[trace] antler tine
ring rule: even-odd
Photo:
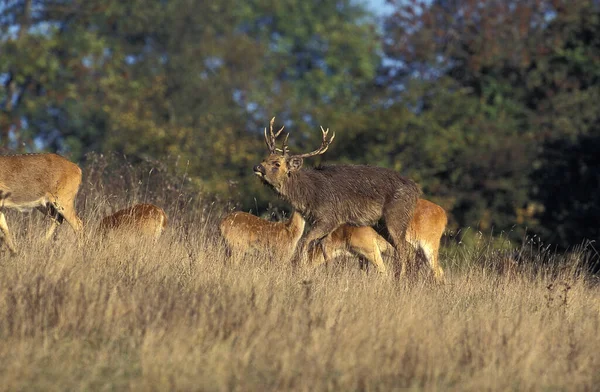
[[[322,130],[323,138],[323,142],[327,141],[326,140],[326,136],[328,135],[329,129],[328,127],[326,131],[322,126],[320,126],[321,132]],[[332,135],[331,139],[330,139],[328,144],[329,144],[334,140],[335,136],[335,130]]]
[[[273,153],[274,152],[276,147],[275,144],[275,136],[273,132],[273,127],[275,119],[275,117],[272,117],[269,124],[270,137],[271,151],[269,152]]]
[[[282,145],[282,148],[278,148],[274,149],[278,152],[280,152],[284,155],[290,154],[289,153],[289,148],[287,144],[288,136],[289,138],[289,133],[287,133]]]
[[[269,129],[270,137],[267,136],[267,131],[266,127],[264,132],[265,136],[265,139],[270,152],[273,153],[277,151],[281,151],[281,150],[275,147],[277,138],[285,128],[285,125],[280,128],[276,133],[274,133],[273,128],[275,117],[273,117],[270,122],[269,127]]]
[[[322,143],[320,147],[316,150],[312,152],[303,154],[295,155],[295,157],[304,158],[322,154],[326,152],[328,149],[330,144],[331,144],[335,137],[335,132],[334,132],[329,140],[328,141],[327,136],[329,131],[329,127],[326,131],[321,125],[322,137]]]
[[[289,135],[289,133],[287,133],[285,137],[282,145],[282,149],[283,155],[288,155],[289,153],[289,149],[287,143]]]
[[[270,152],[274,151],[273,150],[271,142],[269,137],[267,133],[267,129],[265,126],[264,130],[264,134],[265,142]]]
[[[273,131],[273,127],[275,119],[275,117],[273,117],[270,121],[269,126],[269,128],[271,139],[272,142],[274,137]]]
[[[285,126],[284,124],[277,132],[277,133],[274,134],[274,138],[276,139],[281,133],[284,130]]]

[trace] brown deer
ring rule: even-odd
[[[388,242],[371,227],[367,226],[358,226],[342,225],[323,240],[322,248],[317,247],[313,248],[303,255],[306,259],[305,263],[312,266],[316,266],[329,261],[337,257],[350,254],[351,255],[360,256],[375,265],[378,272],[385,273],[387,270],[383,261],[382,254],[387,254],[393,256],[395,251],[394,247]]]
[[[104,217],[99,224],[99,231],[102,236],[113,234],[133,234],[156,240],[160,237],[167,225],[167,216],[163,209],[153,204],[136,204],[132,206],[118,211],[111,215]]]
[[[408,242],[412,244],[415,249],[422,251],[430,269],[435,279],[440,282],[444,282],[444,273],[439,263],[439,251],[440,243],[448,221],[446,212],[442,207],[432,202],[422,199],[420,199],[408,229],[406,238]]]
[[[406,268],[405,262],[407,255],[406,232],[421,192],[416,183],[402,176],[390,169],[364,165],[330,165],[311,168],[302,168],[304,158],[324,154],[335,137],[335,133],[328,139],[328,132],[321,127],[322,135],[322,145],[316,150],[306,154],[291,155],[287,146],[287,135],[280,150],[275,144],[284,127],[274,134],[273,130],[274,117],[270,123],[270,134],[264,129],[264,135],[269,154],[262,162],[253,168],[254,172],[258,177],[292,205],[312,226],[305,239],[309,250],[315,243],[319,243],[343,224],[349,224],[355,226],[372,226],[383,219],[400,261],[400,275],[403,275]]]
[[[16,248],[12,236],[9,231],[3,209],[16,209],[20,211],[30,210],[34,208],[52,218],[53,222],[46,234],[46,240],[50,239],[55,231],[56,227],[66,220],[80,238],[82,231],[82,224],[75,210],[75,200],[82,178],[82,171],[77,165],[56,154],[46,153],[48,154],[33,154],[0,156],[0,228],[5,242],[12,254],[16,254]]]
[[[291,260],[299,240],[303,233],[305,225],[305,221],[300,214],[294,212],[287,222],[271,222],[248,213],[242,212],[234,212],[227,215],[221,222],[219,227],[222,235],[230,250],[235,253],[242,254],[247,254],[253,252],[268,252],[274,259],[286,262]]]

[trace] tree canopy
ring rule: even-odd
[[[452,228],[471,226],[483,231],[508,232],[511,239],[520,240],[525,232],[538,233],[564,249],[585,239],[597,239],[599,230],[596,195],[598,187],[596,148],[600,136],[597,104],[600,93],[600,5],[594,0],[455,1],[389,0],[391,13],[379,18],[362,3],[354,1],[310,2],[295,0],[206,1],[196,0],[7,0],[0,8],[0,142],[6,150],[21,152],[48,150],[66,154],[78,162],[90,151],[124,154],[132,161],[147,159],[175,162],[173,170],[185,170],[201,191],[238,201],[244,209],[262,209],[277,199],[252,176],[251,169],[266,154],[261,132],[273,116],[289,130],[292,150],[312,150],[319,142],[319,124],[336,131],[336,140],[328,152],[312,162],[365,163],[393,168],[419,181],[426,197],[448,209]]]

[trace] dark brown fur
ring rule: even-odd
[[[255,166],[254,173],[286,200],[313,226],[307,235],[305,243],[310,247],[313,241],[321,240],[344,224],[359,226],[371,226],[383,219],[390,237],[400,257],[406,257],[406,232],[421,193],[416,183],[392,170],[379,167],[360,165],[333,165],[302,169],[303,158],[274,151],[259,165]],[[400,260],[402,267],[400,274],[404,273],[404,260]]]

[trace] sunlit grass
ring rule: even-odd
[[[16,235],[20,254],[12,259],[4,252],[0,269],[0,375],[3,390],[294,390],[392,390],[399,387],[415,390],[593,390],[600,382],[600,291],[594,278],[582,270],[579,258],[556,258],[552,268],[545,258],[529,260],[535,268],[517,257],[510,269],[497,268],[508,256],[483,246],[446,250],[442,258],[448,282],[440,287],[423,279],[409,283],[359,269],[357,260],[351,259],[315,269],[297,269],[255,256],[227,264],[224,248],[215,227],[222,210],[189,194],[166,196],[150,189],[140,201],[155,202],[166,209],[171,224],[159,242],[121,240],[111,244],[99,242],[93,235],[93,224],[104,212],[93,205],[107,205],[107,210],[121,207],[135,200],[113,187],[95,188],[88,184],[82,191],[82,216],[89,230],[83,247],[78,248],[68,227],[61,227],[56,241],[41,244],[43,232],[41,215],[9,213],[9,225]]]

